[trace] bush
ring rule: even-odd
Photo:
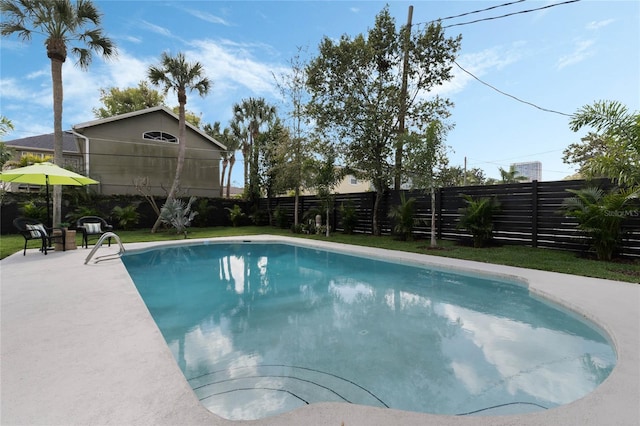
[[[342,203],[340,210],[341,217],[342,221],[343,232],[346,234],[353,234],[357,225],[358,220],[357,217],[357,213],[354,204],[351,200],[346,203]]]
[[[21,213],[24,217],[35,219],[40,221],[43,223],[47,223],[48,219],[47,216],[47,210],[46,206],[40,206],[36,205],[34,201],[28,201],[22,205],[20,209]]]
[[[457,226],[458,229],[466,229],[473,235],[474,248],[484,247],[492,239],[493,233],[493,215],[500,210],[500,204],[496,197],[483,197],[475,200],[471,196],[462,194],[462,196],[467,206],[458,210],[461,214],[460,222]]]
[[[586,232],[590,238],[593,247],[599,260],[610,261],[621,238],[621,225],[627,215],[637,214],[637,207],[631,206],[631,200],[637,199],[640,193],[640,188],[624,190],[616,188],[608,193],[597,187],[590,187],[578,190],[567,189],[575,196],[564,199],[562,206],[562,212],[567,216],[576,218],[578,222],[578,228]]]
[[[137,211],[137,206],[132,204],[124,207],[116,206],[112,209],[112,215],[118,226],[120,228],[124,230],[129,230],[139,223],[140,214]]]
[[[389,213],[389,217],[394,220],[395,224],[393,228],[394,233],[397,234],[402,241],[410,241],[412,238],[412,234],[413,228],[416,222],[414,218],[415,212],[415,198],[409,198],[407,201],[404,193],[400,193],[400,198],[401,204],[393,207]]]
[[[238,204],[234,204],[233,208],[224,208],[229,212],[229,216],[233,227],[237,227],[240,223],[242,219],[246,216],[239,205]]]
[[[194,211],[191,211],[191,205],[197,198],[192,196],[186,204],[181,199],[171,199],[162,206],[160,218],[163,223],[173,226],[178,234],[183,233],[185,238],[187,238],[187,227],[189,227],[193,219],[198,213]]]

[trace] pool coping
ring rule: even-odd
[[[142,249],[159,245],[233,241],[280,242],[446,268],[525,279],[532,292],[567,307],[597,324],[609,335],[618,355],[617,364],[610,376],[593,392],[572,403],[540,413],[521,415],[463,417],[435,415],[338,403],[313,404],[278,416],[250,422],[232,422],[216,416],[201,406],[179,369],[161,335],[120,260],[83,264],[89,250],[50,252],[46,257],[30,249],[24,257],[21,252],[0,261],[0,402],[0,424],[134,424],[138,425],[181,424],[233,425],[244,424],[267,425],[385,425],[392,424],[415,425],[536,425],[563,424],[567,425],[640,424],[640,296],[640,285],[628,283],[433,256],[289,237],[253,236],[179,240],[169,242],[124,244],[127,250]],[[99,248],[97,255],[101,256],[118,252],[115,246]]]

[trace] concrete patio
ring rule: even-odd
[[[225,425],[244,424],[267,425],[516,425],[640,425],[640,285],[422,255],[353,246],[347,246],[354,253],[524,279],[532,292],[564,305],[596,323],[609,335],[619,357],[613,373],[593,392],[575,402],[540,413],[527,415],[464,417],[444,416],[335,403],[313,404],[286,414],[258,421],[234,422],[219,418],[202,407],[180,371],[163,338],[120,260],[83,264],[90,250],[80,249],[43,255],[32,249],[24,257],[21,251],[0,262],[1,329],[0,424],[5,425],[78,425],[101,424],[128,425]],[[290,242],[326,249],[346,248],[332,243],[271,236],[252,236],[244,238],[224,238],[218,240],[241,240]],[[117,244],[100,248],[97,255],[117,253]],[[126,244],[127,250],[151,247],[151,243]],[[174,244],[193,243],[200,240],[180,240]]]

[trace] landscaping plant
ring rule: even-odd
[[[567,216],[576,218],[578,222],[578,229],[585,231],[591,240],[592,247],[596,250],[596,257],[600,260],[610,261],[621,238],[621,225],[627,216],[638,215],[640,207],[632,204],[632,200],[638,199],[640,192],[640,188],[616,189],[607,192],[597,187],[589,187],[578,190],[566,189],[575,195],[565,199],[562,204],[562,212]]]
[[[124,207],[116,206],[111,211],[113,217],[117,223],[119,228],[125,230],[129,230],[133,228],[133,226],[137,225],[140,217],[140,215],[137,211],[137,206],[132,204]]]
[[[483,247],[492,239],[494,226],[493,221],[493,215],[500,210],[500,204],[496,197],[482,197],[474,200],[471,196],[463,194],[462,196],[467,206],[458,210],[461,215],[457,228],[467,230],[472,234],[474,247],[478,248]]]
[[[389,216],[395,223],[393,230],[396,235],[403,241],[412,241],[412,234],[415,223],[414,214],[415,216],[415,205],[416,199],[412,197],[407,200],[404,192],[400,192],[400,204],[392,207],[391,211],[389,212]]]
[[[198,213],[195,211],[191,211],[191,205],[197,199],[193,195],[186,204],[182,200],[174,198],[169,198],[162,208],[160,218],[163,223],[168,224],[174,227],[179,235],[181,232],[187,239],[187,227],[189,227],[193,219]]]

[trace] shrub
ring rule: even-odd
[[[43,223],[47,223],[48,218],[47,217],[47,211],[46,206],[40,206],[36,205],[34,201],[28,201],[21,206],[20,210],[22,215],[25,217],[39,220]]]
[[[394,233],[403,241],[410,241],[412,238],[412,234],[413,228],[416,222],[414,218],[415,212],[415,204],[416,200],[412,197],[407,200],[403,191],[400,195],[400,205],[393,206],[388,216],[396,223],[393,228]]]
[[[621,226],[626,216],[638,213],[637,207],[631,206],[631,200],[637,199],[640,193],[640,188],[630,189],[614,189],[607,193],[598,187],[589,187],[578,190],[567,189],[567,191],[573,193],[573,197],[566,198],[562,205],[562,212],[567,216],[576,218],[578,222],[578,229],[585,231],[590,238],[593,247],[599,260],[610,261],[621,238]]]
[[[185,238],[187,238],[187,227],[189,227],[193,219],[198,213],[195,211],[191,211],[191,205],[196,199],[196,197],[192,196],[187,203],[179,199],[171,199],[162,206],[160,218],[163,223],[173,226],[178,234],[183,233]]]
[[[456,228],[461,229],[467,229],[473,236],[474,247],[478,248],[484,246],[492,239],[493,233],[493,215],[500,210],[500,204],[496,197],[482,197],[478,199],[474,199],[468,195],[462,195],[467,206],[458,210],[461,214],[460,221]]]
[[[343,232],[346,234],[352,234],[355,230],[358,221],[357,217],[357,213],[353,201],[349,201],[341,204],[340,211],[342,222]]]
[[[288,221],[285,210],[281,207],[278,205],[274,210],[274,218],[276,226],[280,228],[284,229],[288,228]]]
[[[137,206],[132,204],[124,207],[116,206],[111,211],[113,217],[117,223],[118,227],[124,230],[128,230],[133,228],[139,221],[140,215],[137,211]]]
[[[246,216],[239,205],[238,204],[234,204],[233,208],[230,208],[226,207],[225,209],[229,212],[229,216],[233,227],[237,227],[240,223],[241,220]]]

